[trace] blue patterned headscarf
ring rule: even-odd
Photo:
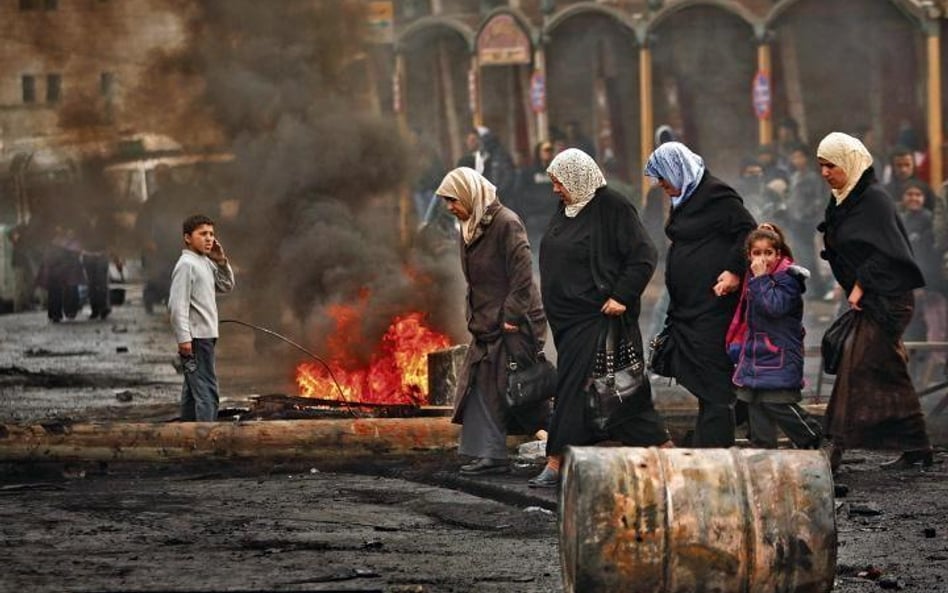
[[[686,201],[692,194],[700,182],[706,169],[703,159],[682,143],[673,141],[664,143],[653,151],[648,160],[644,172],[646,176],[663,179],[676,188],[681,190],[681,194],[672,198],[672,207],[676,208]]]

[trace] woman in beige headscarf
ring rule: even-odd
[[[473,336],[459,379],[453,422],[462,424],[458,452],[472,461],[459,469],[463,475],[500,474],[509,470],[506,443],[507,430],[531,434],[545,424],[549,403],[543,402],[528,409],[505,410],[503,394],[506,387],[508,357],[522,365],[533,363],[545,337],[546,323],[537,288],[533,280],[530,248],[525,228],[517,215],[499,202],[494,185],[473,169],[461,166],[449,172],[435,192],[461,224],[460,252],[462,269],[468,284],[467,299],[468,329]]]
[[[904,227],[897,214],[893,200],[877,182],[870,153],[858,139],[835,131],[821,141],[817,153],[821,174],[833,192],[819,229],[824,235],[825,249],[821,255],[829,262],[835,277],[845,292],[849,306],[858,312],[855,326],[846,342],[826,414],[826,435],[832,440],[831,459],[835,471],[841,461],[843,450],[848,448],[895,449],[904,452],[899,458],[884,465],[891,468],[905,468],[915,464],[932,465],[932,452],[919,402],[908,373],[902,335],[912,316],[914,302],[912,290],[925,284],[914,259]]]
[[[649,446],[670,443],[663,421],[654,408],[648,383],[641,392],[627,399],[609,419],[605,435],[592,426],[586,416],[587,388],[595,370],[595,361],[601,338],[611,325],[621,327],[626,340],[642,357],[642,340],[638,325],[640,298],[653,273],[657,257],[656,250],[632,205],[621,195],[608,187],[600,169],[590,155],[571,147],[557,155],[547,170],[561,205],[552,218],[541,243],[540,262],[543,301],[557,350],[558,377],[555,406],[546,449],[547,465],[541,473],[530,481],[531,487],[556,487],[560,478],[559,465],[566,446],[590,445],[602,440],[614,440],[629,445]]]

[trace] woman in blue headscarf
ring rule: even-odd
[[[666,321],[673,346],[671,350],[671,366],[674,377],[698,399],[699,411],[692,445],[699,447],[728,447],[734,444],[734,410],[735,398],[731,378],[733,366],[725,350],[725,336],[738,302],[741,275],[747,266],[744,251],[745,237],[756,225],[736,191],[709,173],[701,157],[680,142],[668,142],[658,147],[649,157],[644,174],[653,178],[671,199],[671,209],[665,231],[671,242],[666,260],[665,278],[670,300]]]

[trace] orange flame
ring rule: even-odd
[[[358,402],[421,405],[427,403],[428,394],[427,375],[427,355],[431,352],[451,346],[449,338],[430,329],[423,322],[423,313],[415,312],[394,319],[378,346],[367,367],[358,369],[347,368],[339,353],[327,362],[339,385],[338,389],[324,366],[313,363],[302,363],[297,367],[296,381],[302,396]],[[335,353],[342,352],[342,346],[352,334],[355,319],[343,306],[329,313],[338,321],[336,331],[329,343],[330,350]]]

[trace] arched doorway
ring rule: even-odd
[[[569,142],[581,148],[592,149],[598,162],[624,181],[640,180],[640,156],[637,142],[640,116],[638,93],[639,80],[637,43],[633,31],[610,14],[592,8],[587,11],[578,11],[553,25],[548,32],[547,57],[547,101],[551,132],[567,135],[568,128],[574,128],[576,136],[571,135]]]
[[[489,128],[500,143],[511,155],[516,163],[523,163],[529,158],[531,139],[536,137],[534,121],[529,104],[529,87],[533,61],[533,47],[531,31],[522,16],[504,8],[494,12],[484,20],[482,27],[478,34],[476,43],[481,124]]]
[[[468,73],[470,69],[472,32],[466,36],[456,29],[448,26],[433,23],[428,26],[416,29],[403,35],[398,48],[404,62],[404,74],[403,79],[405,103],[403,107],[409,128],[425,143],[434,146],[446,167],[452,166],[464,152],[464,139],[471,126],[472,114],[469,98]]]
[[[780,74],[775,85],[778,114],[794,116],[809,142],[815,143],[827,133],[834,130],[853,133],[874,132],[871,149],[882,157],[890,146],[907,139],[906,129],[912,127],[920,145],[924,145],[925,115],[924,39],[917,25],[890,0],[854,2],[843,0],[801,0],[787,6],[771,24],[776,34],[773,57]]]
[[[654,117],[656,124],[669,124],[678,132],[686,143],[702,155],[715,175],[731,182],[737,178],[740,160],[744,155],[753,154],[757,145],[757,125],[751,99],[751,83],[757,68],[755,39],[751,25],[735,14],[716,6],[696,5],[679,10],[656,20],[650,39],[653,59]]]

